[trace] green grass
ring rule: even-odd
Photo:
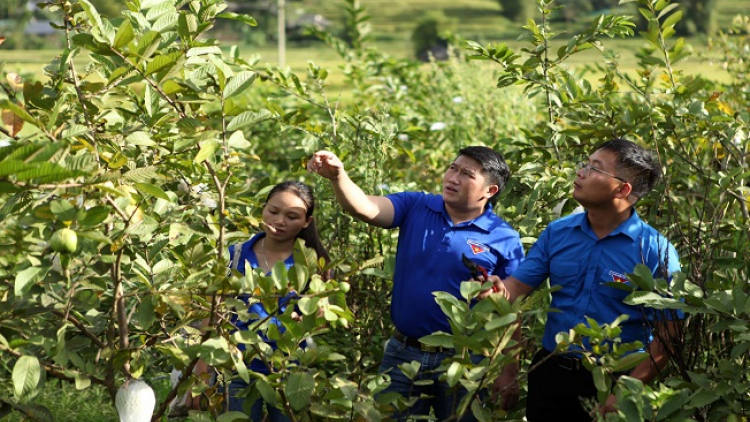
[[[103,387],[95,385],[83,390],[77,390],[74,385],[50,379],[43,388],[41,393],[27,403],[46,407],[52,413],[55,422],[113,422],[119,420],[114,404],[110,399]],[[157,407],[161,404],[169,391],[169,382],[165,376],[155,381],[149,382],[155,390],[157,398]],[[3,422],[25,422],[29,420],[21,412],[11,412],[7,417],[3,418]],[[182,418],[171,418],[169,422],[182,422],[187,420]],[[162,420],[167,421],[166,416]]]
[[[28,403],[47,407],[54,417],[55,422],[110,422],[117,421],[118,417],[114,406],[110,401],[103,388],[97,387],[90,387],[84,390],[76,390],[74,385],[53,380],[49,380],[46,384],[41,393]],[[21,413],[13,412],[2,421],[6,422],[20,422],[27,421]]]

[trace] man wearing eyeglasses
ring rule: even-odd
[[[680,268],[676,250],[661,234],[640,219],[634,208],[637,201],[651,190],[660,177],[659,163],[652,154],[630,141],[616,138],[599,146],[586,162],[578,164],[572,195],[586,211],[553,221],[543,232],[529,252],[526,259],[512,275],[501,282],[495,277],[490,277],[510,301],[529,294],[549,278],[553,293],[542,343],[543,349],[534,357],[528,379],[527,421],[592,421],[592,416],[582,405],[582,399],[594,399],[597,392],[592,375],[581,363],[581,351],[573,348],[562,354],[552,354],[557,347],[556,334],[568,331],[589,317],[601,324],[610,323],[624,313],[629,317],[622,325],[621,337],[623,344],[640,341],[650,356],[627,374],[646,383],[655,378],[668,361],[677,335],[677,321],[648,308],[628,305],[622,302],[629,292],[611,287],[610,282],[628,283],[626,274],[632,273],[637,264],[645,264],[657,278],[667,278]],[[510,367],[495,386],[506,407],[517,397],[518,387],[514,382],[517,368]],[[616,410],[616,398],[612,394],[605,404],[596,409],[602,414]],[[584,350],[589,348],[588,342],[584,341]]]

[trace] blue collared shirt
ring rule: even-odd
[[[406,192],[387,195],[393,205],[395,212],[392,228],[400,228],[396,259],[391,309],[393,322],[400,332],[407,336],[417,338],[439,331],[451,333],[451,329],[447,318],[436,302],[433,291],[446,291],[460,298],[460,282],[473,279],[470,272],[462,263],[462,253],[487,270],[489,274],[495,274],[503,278],[513,273],[523,258],[523,250],[518,233],[493,212],[490,203],[483,214],[473,220],[454,225],[446,210],[442,196],[417,192]]]
[[[535,289],[549,277],[551,287],[561,287],[553,294],[543,339],[543,347],[552,352],[556,347],[555,335],[560,332],[566,332],[580,323],[586,323],[585,317],[589,317],[601,324],[610,323],[624,313],[630,316],[623,324],[621,338],[623,342],[641,341],[645,347],[652,339],[650,326],[647,321],[656,318],[651,309],[640,306],[626,305],[622,300],[630,293],[605,284],[609,282],[627,282],[627,274],[632,273],[637,264],[643,264],[650,269],[655,278],[667,278],[674,272],[680,270],[679,258],[673,245],[653,228],[641,220],[634,210],[631,216],[606,237],[599,239],[590,227],[586,213],[574,214],[552,222],[542,233],[530,250],[526,259],[512,276]]]
[[[248,262],[252,268],[256,268],[260,267],[257,256],[253,250],[254,244],[264,237],[266,233],[258,233],[248,241],[240,245],[241,249],[237,270],[244,275],[245,273],[245,263]],[[257,318],[251,318],[246,321],[240,320],[236,314],[232,314],[230,321],[240,330],[247,330],[249,326],[261,319],[269,318],[269,313],[259,301],[250,305],[247,312],[251,314],[257,315]],[[268,373],[269,370],[261,360],[255,359],[250,363],[250,370],[261,373]],[[280,312],[284,312],[291,297],[295,296],[294,292],[278,300],[279,304]],[[269,323],[277,326],[282,334],[285,330],[283,325],[275,316],[270,318]],[[274,349],[276,349],[275,341],[269,340],[264,333],[259,331],[258,334]],[[293,254],[283,262],[288,270],[294,263]],[[247,293],[237,297],[247,304],[250,297]],[[234,254],[234,249],[237,245],[231,245],[228,250],[231,258]],[[239,344],[238,348],[243,351],[246,348],[244,344]]]

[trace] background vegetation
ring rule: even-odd
[[[454,41],[449,61],[422,64],[383,52],[376,43],[368,12],[354,1],[345,2],[341,31],[317,32],[340,66],[337,71],[348,96],[329,86],[332,71],[313,60],[296,70],[268,65],[212,38],[225,21],[255,26],[253,18],[228,12],[222,2],[130,1],[124,14],[106,16],[86,0],[48,3],[45,12],[60,17],[63,44],[39,77],[6,66],[0,85],[0,179],[0,416],[48,421],[75,413],[80,393],[102,413],[81,407],[77,420],[112,420],[111,398],[127,378],[142,378],[158,388],[159,404],[153,419],[165,418],[168,400],[188,390],[209,396],[217,408],[221,397],[190,377],[172,390],[165,381],[173,366],[189,374],[198,358],[207,360],[222,374],[256,381],[249,394],[266,398],[300,420],[380,420],[391,405],[410,405],[395,397],[372,398],[389,380],[375,371],[391,329],[387,314],[396,233],[364,226],[341,213],[328,186],[304,172],[304,158],[319,147],[332,149],[345,159],[353,176],[370,193],[410,189],[437,190],[443,169],[462,145],[483,144],[502,150],[515,174],[497,209],[531,244],[548,222],[576,207],[568,198],[574,163],[601,141],[614,136],[628,137],[658,151],[667,176],[665,183],[639,205],[638,212],[671,239],[680,251],[684,273],[669,286],[634,269],[631,302],[669,311],[678,308],[686,312],[685,343],[659,381],[647,387],[625,377],[615,386],[622,407],[615,420],[746,420],[750,388],[746,367],[750,347],[747,251],[749,247],[748,196],[748,17],[736,17],[711,38],[712,58],[725,75],[721,80],[679,69],[694,53],[690,44],[674,35],[684,13],[678,5],[662,0],[637,0],[645,25],[618,14],[592,15],[572,31],[557,33],[555,2],[538,1],[537,20],[515,28],[521,36],[514,44]],[[277,269],[272,276],[227,274],[226,247],[257,232],[260,204],[269,185],[288,177],[313,183],[320,202],[316,217],[337,269],[335,281],[321,283],[316,258],[300,248],[294,270]],[[462,299],[436,295],[455,329],[424,341],[457,347],[460,353],[445,363],[447,380],[476,391],[486,386],[512,357],[501,354],[516,324],[521,322],[528,335],[521,353],[524,364],[538,347],[547,296],[545,291],[512,306],[498,299],[467,307],[477,287],[467,282]],[[233,333],[226,319],[239,292],[252,292],[271,309],[291,285],[305,293],[297,305],[305,316],[300,324],[281,314],[288,331],[270,333],[282,347],[270,352],[253,332]],[[626,369],[637,362],[621,355],[629,346],[599,349],[605,364],[594,370],[603,392],[608,388],[606,372]],[[472,394],[462,405],[483,420],[521,419],[523,406],[506,413]],[[618,336],[617,320],[604,326],[582,327],[560,339],[562,345],[590,337],[594,343]],[[76,231],[78,241],[70,254],[51,247],[51,236],[63,227]],[[247,371],[242,362],[259,356],[279,370],[266,378]],[[212,420],[217,416],[211,410],[191,413],[190,420]],[[312,335],[319,348],[299,350],[297,344]],[[487,357],[476,366],[467,357],[469,350]],[[199,332],[191,323],[210,318],[209,329]],[[218,420],[242,420],[231,413]],[[245,357],[235,346],[248,345]],[[626,60],[623,47],[636,53]]]

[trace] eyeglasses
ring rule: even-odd
[[[580,161],[576,165],[576,172],[580,171],[583,176],[587,178],[590,174],[591,169],[592,170],[616,179],[624,183],[629,183],[625,179],[600,169],[592,166],[588,163]]]

